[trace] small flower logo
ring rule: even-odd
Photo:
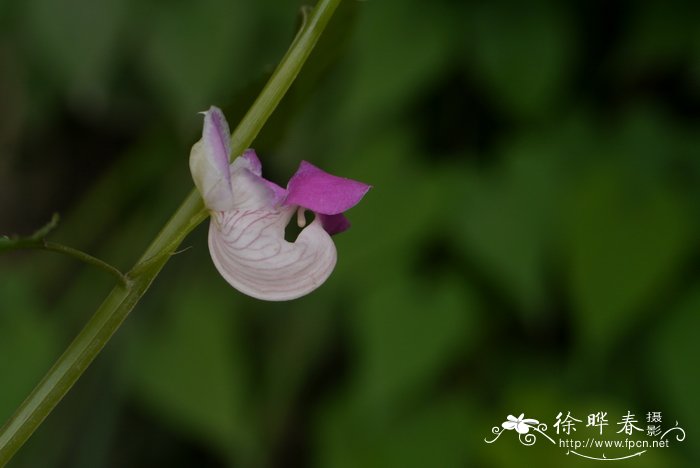
[[[507,421],[502,423],[502,427],[507,430],[511,430],[515,429],[519,434],[527,434],[531,427],[539,425],[539,421],[534,419],[524,419],[524,413],[521,413],[517,418],[512,415],[507,415]]]

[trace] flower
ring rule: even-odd
[[[249,149],[229,164],[231,148],[229,127],[221,110],[213,106],[204,115],[202,138],[193,146],[190,156],[190,167],[195,184],[211,214],[209,233],[209,248],[212,259],[219,273],[236,289],[255,298],[274,301],[290,300],[307,294],[321,285],[329,276],[336,264],[336,248],[330,236],[348,229],[351,225],[342,213],[357,204],[371,187],[363,183],[329,174],[303,160],[285,189],[263,178],[261,164],[254,150]],[[294,242],[285,241],[285,227],[296,212],[298,226],[303,228]],[[306,226],[304,209],[314,212],[314,220]]]
[[[524,419],[524,413],[522,413],[516,418],[512,415],[507,415],[507,421],[502,423],[502,427],[507,430],[511,430],[515,429],[519,434],[527,434],[531,426],[539,424],[539,421],[534,419]]]

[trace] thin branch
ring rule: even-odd
[[[3,236],[0,240],[0,252],[15,250],[29,249],[50,251],[64,254],[101,269],[112,275],[125,287],[128,283],[128,279],[119,269],[102,260],[77,249],[58,243],[46,241],[46,237],[51,231],[55,229],[59,221],[59,214],[54,214],[49,222],[30,236],[24,237],[17,236],[11,237]]]

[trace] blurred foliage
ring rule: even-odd
[[[332,278],[314,294],[290,303],[262,303],[239,295],[218,276],[208,256],[204,225],[191,235],[109,346],[11,464],[15,467],[228,466],[253,467],[344,467],[575,466],[587,463],[541,444],[528,448],[505,436],[494,446],[482,442],[510,414],[539,418],[551,426],[559,411],[582,415],[605,409],[613,420],[628,412],[662,411],[666,427],[676,420],[688,431],[687,440],[618,465],[639,467],[698,466],[700,447],[694,429],[700,389],[695,335],[700,327],[700,3],[688,1],[490,1],[346,0],[292,90],[255,143],[270,179],[285,181],[301,159],[375,186],[364,202],[349,213],[354,228],[336,239],[340,261]],[[213,103],[223,107],[233,124],[244,113],[293,37],[300,4],[267,0],[142,0],[2,0],[0,12],[0,234],[30,233],[58,210],[65,219],[53,237],[128,269],[191,187],[186,158],[202,123],[196,113]],[[51,254],[22,252],[0,258],[0,417],[7,418],[110,289],[111,278]]]

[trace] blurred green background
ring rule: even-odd
[[[522,414],[552,425],[559,411],[584,419],[589,412],[608,411],[611,433],[628,409],[641,420],[648,411],[662,411],[664,428],[678,421],[688,434],[686,440],[616,465],[642,467],[700,466],[698,339],[700,320],[700,3],[689,1],[575,1],[345,0],[294,87],[255,143],[268,177],[283,185],[303,158],[331,172],[374,184],[374,190],[349,215],[354,228],[336,238],[339,266],[326,284],[308,297],[288,303],[263,303],[240,295],[217,274],[208,255],[205,222],[187,239],[114,339],[12,463],[11,467],[402,467],[590,466],[541,440],[526,448],[509,432],[492,445],[483,442],[508,414]],[[248,107],[294,36],[300,3],[269,0],[0,0],[0,234],[31,233],[58,210],[64,219],[51,238],[88,251],[124,269],[130,267],[192,187],[186,158],[202,127],[198,112],[215,103],[225,110],[233,127]],[[110,276],[50,253],[20,252],[0,257],[0,420],[8,417],[93,312],[112,285]]]

